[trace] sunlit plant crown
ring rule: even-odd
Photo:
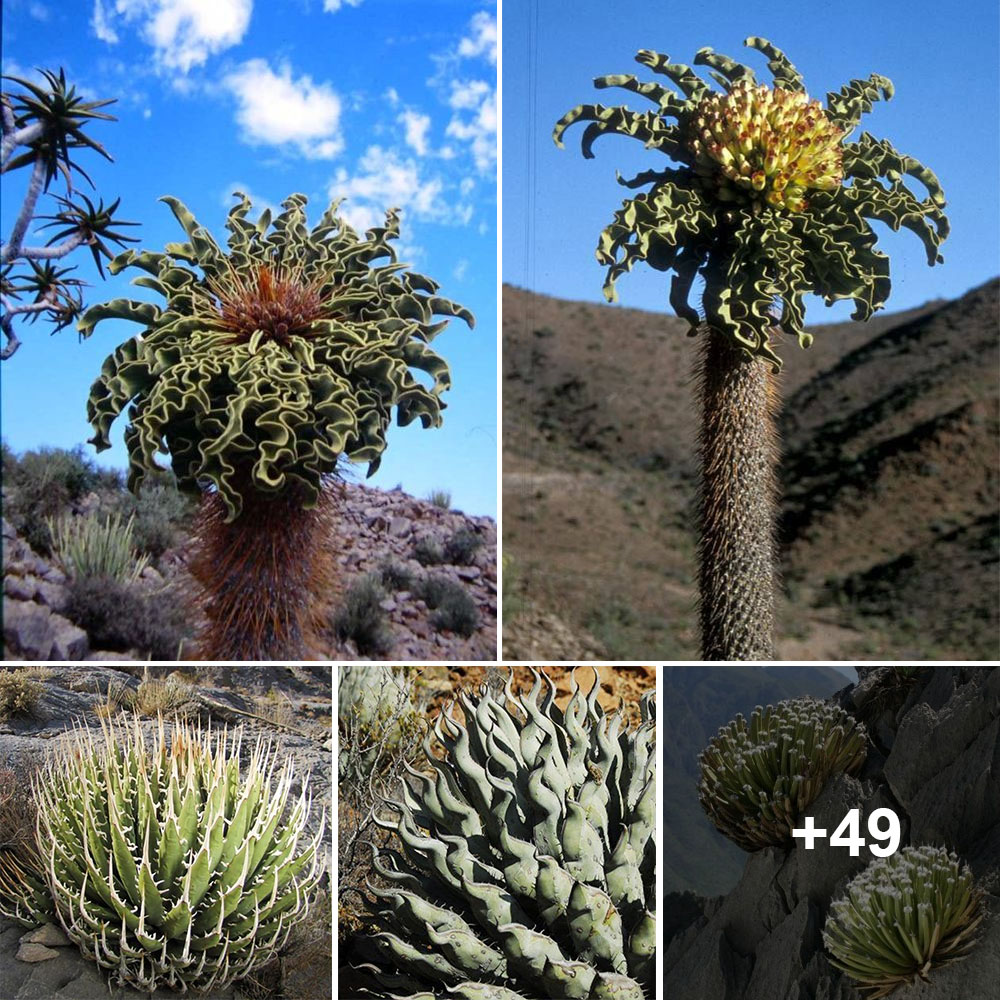
[[[748,719],[740,714],[714,737],[699,758],[700,770],[699,799],[709,818],[720,831],[744,850],[754,852],[769,846],[788,845],[797,820],[820,793],[828,780],[837,773],[855,774],[865,762],[867,750],[866,730],[841,708],[809,698],[780,701],[776,706],[756,707]]]
[[[763,38],[749,37],[745,44],[766,54],[775,86],[759,85],[751,69],[707,47],[698,51],[694,63],[707,66],[723,91],[715,92],[686,65],[671,63],[666,55],[641,49],[636,61],[671,80],[682,92],[626,74],[596,78],[596,88],[622,87],[654,102],[656,111],[636,112],[622,106],[581,105],[568,112],[555,126],[554,139],[561,147],[564,130],[578,121],[590,122],[582,136],[583,156],[591,158],[594,139],[607,133],[630,135],[679,164],[618,180],[628,188],[651,187],[625,202],[601,236],[596,257],[608,267],[604,293],[613,302],[617,278],[642,260],[658,270],[673,271],[670,304],[695,329],[705,323],[728,336],[748,353],[781,365],[770,341],[778,317],[772,309],[780,301],[780,326],[807,347],[812,337],[804,332],[804,294],[818,294],[828,302],[850,297],[856,303],[855,319],[866,319],[885,304],[891,288],[888,256],[874,249],[876,238],[869,219],[912,230],[924,241],[929,265],[942,261],[937,249],[948,233],[944,196],[936,176],[916,160],[864,131],[855,142],[846,140],[875,101],[893,96],[892,82],[876,73],[827,94],[825,107],[807,96],[800,73],[781,51]],[[687,300],[698,276],[704,280],[703,317]],[[918,179],[927,190],[920,199],[904,184],[904,174]]]
[[[113,728],[104,722],[99,738],[86,728],[77,730],[78,744],[48,761],[34,784],[39,816],[39,841],[45,875],[60,923],[83,953],[111,972],[113,981],[152,991],[162,985],[181,992],[206,992],[261,968],[283,947],[292,928],[305,917],[322,868],[320,848],[324,819],[315,835],[306,831],[312,801],[307,778],[296,793],[291,758],[280,756],[275,745],[260,739],[244,753],[240,737],[176,723],[168,735],[161,717],[158,729],[149,739],[138,722]]]
[[[834,191],[843,180],[841,143],[844,131],[829,121],[818,102],[802,94],[738,81],[727,94],[711,93],[698,104],[688,147],[695,157],[694,171],[714,183],[716,196],[724,201],[744,202],[759,209],[766,205],[799,213],[808,207],[807,189]]]
[[[392,242],[399,236],[398,216],[389,211],[385,224],[360,236],[337,215],[339,202],[332,203],[314,228],[307,228],[303,195],[293,194],[275,219],[266,210],[255,223],[246,219],[252,203],[243,195],[228,215],[228,250],[224,250],[178,199],[164,197],[189,240],[166,245],[163,253],[127,251],[111,262],[113,274],[132,266],[148,273],[132,281],[163,296],[165,305],[119,299],[90,308],[78,324],[81,336],[88,337],[98,322],[114,317],[140,323],[144,332],[121,345],[106,361],[91,390],[88,410],[97,449],[110,448],[110,425],[128,405],[129,488],[136,489],[156,465],[155,454],[169,452],[180,488],[196,493],[208,484],[221,496],[231,519],[240,513],[246,493],[281,494],[297,489],[306,507],[316,504],[323,478],[335,471],[341,456],[378,467],[393,409],[401,426],[419,418],[426,428],[441,423],[441,393],[451,385],[447,363],[427,346],[453,315],[474,324],[467,309],[436,295],[437,283],[397,262]],[[430,377],[428,386],[414,376],[414,370]]]
[[[970,869],[945,848],[909,846],[886,858],[877,859],[848,884],[842,897],[834,901],[822,936],[835,964],[865,989],[868,1000],[889,995],[901,984],[920,978],[926,980],[931,970],[964,957],[975,943],[975,934],[985,915],[982,893],[975,887]]]

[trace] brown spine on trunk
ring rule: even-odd
[[[699,603],[703,659],[735,661],[773,659],[774,602],[776,585],[777,441],[775,418],[779,401],[778,379],[767,362],[749,357],[718,332],[710,329],[702,338],[697,374],[702,410],[700,442],[701,457]]]
[[[303,509],[301,496],[294,490],[272,497],[245,490],[241,515],[227,524],[225,507],[216,494],[204,495],[196,524],[194,552],[189,569],[199,588],[197,602],[205,621],[197,646],[199,658],[206,660],[291,660],[324,658],[321,636],[329,624],[329,610],[336,590],[335,529],[336,483],[324,487],[315,508]]]

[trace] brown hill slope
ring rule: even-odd
[[[847,323],[816,327],[813,349],[785,348],[783,437],[786,500],[782,530],[788,598],[783,609],[779,647],[784,658],[997,657],[997,281],[993,281],[953,302],[934,302],[908,312],[878,316],[867,324]],[[554,299],[506,286],[504,293],[504,553],[512,560],[517,608],[555,613],[576,631],[590,630],[614,658],[683,659],[696,655],[693,609],[696,416],[690,374],[695,350],[679,320],[654,313]],[[530,613],[504,626],[514,649],[541,641],[525,632]]]

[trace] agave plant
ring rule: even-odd
[[[640,112],[616,106],[581,105],[568,112],[554,127],[557,146],[569,125],[589,121],[581,139],[584,157],[591,157],[593,140],[604,134],[629,135],[677,164],[656,167],[619,181],[628,188],[650,188],[625,202],[601,236],[596,257],[608,267],[604,292],[613,301],[616,279],[641,260],[660,271],[673,271],[669,303],[700,338],[701,465],[700,610],[703,658],[727,660],[773,659],[773,626],[777,439],[773,425],[779,397],[774,373],[782,364],[776,349],[781,333],[794,334],[805,348],[812,339],[803,329],[805,294],[855,301],[854,319],[865,320],[886,302],[890,289],[888,256],[878,250],[870,219],[911,230],[924,242],[929,265],[942,261],[938,248],[949,232],[942,190],[935,175],[916,160],[864,131],[854,142],[847,139],[876,100],[893,96],[892,82],[877,73],[827,94],[825,107],[806,94],[802,77],[783,52],[763,38],[749,37],[745,44],[765,54],[774,85],[758,84],[752,69],[706,47],[697,52],[694,63],[708,66],[721,91],[714,91],[686,65],[671,63],[666,55],[642,49],[635,59],[682,91],[624,74],[597,78],[596,88],[621,87],[653,102],[655,110]],[[700,313],[688,300],[698,277],[704,285]],[[916,178],[927,191],[921,199],[906,186],[906,178]]]
[[[909,846],[886,858],[877,859],[848,884],[842,897],[833,902],[822,936],[834,965],[847,973],[871,1000],[891,994],[898,986],[919,979],[928,980],[930,971],[966,956],[975,943],[975,932],[985,916],[982,893],[975,886],[971,870],[946,848]]]
[[[399,850],[375,851],[374,866],[389,888],[370,885],[375,922],[382,929],[363,942],[374,961],[364,967],[390,996],[422,1000],[435,996],[511,1000],[531,997],[642,1000],[653,993],[655,929],[655,803],[653,694],[642,697],[640,727],[623,731],[623,715],[606,716],[598,704],[596,682],[585,698],[576,684],[564,712],[556,706],[553,681],[535,671],[532,690],[515,698],[511,673],[502,692],[484,685],[477,696],[460,695],[465,725],[454,719],[449,704],[432,729],[446,753],[444,761],[434,755],[429,733],[423,743],[429,775],[410,769],[414,788],[404,785],[402,802],[392,802],[399,819],[377,821],[397,836]]]
[[[247,975],[267,962],[285,943],[292,928],[305,917],[321,871],[320,841],[326,816],[313,837],[307,833],[311,802],[306,778],[299,795],[292,794],[293,774],[290,758],[280,763],[275,745],[258,739],[241,768],[242,737],[176,723],[169,734],[161,717],[157,731],[148,739],[139,722],[114,729],[103,723],[100,738],[87,728],[77,728],[76,746],[48,760],[32,786],[38,809],[39,853],[47,887],[58,921],[84,954],[112,973],[112,981],[151,991],[160,986],[203,992]]]
[[[867,757],[866,730],[839,707],[809,698],[785,700],[776,706],[756,707],[748,720],[741,714],[721,729],[699,757],[701,773],[698,797],[709,818],[723,834],[747,851],[789,844],[799,817],[818,796],[829,779],[838,773],[857,774]]]
[[[441,423],[441,393],[451,385],[447,363],[427,346],[454,315],[473,325],[470,312],[436,294],[436,283],[396,262],[392,241],[399,235],[397,213],[388,212],[385,226],[368,230],[363,239],[339,218],[335,201],[312,230],[307,229],[303,195],[290,195],[276,219],[266,210],[254,223],[246,219],[252,205],[243,195],[228,215],[228,251],[223,249],[177,198],[164,198],[189,239],[166,245],[164,253],[126,251],[111,262],[112,274],[131,266],[147,272],[132,282],[163,296],[165,305],[119,299],[90,308],[78,325],[87,338],[99,322],[113,317],[139,323],[144,332],[121,345],[107,360],[89,395],[88,413],[98,451],[110,447],[109,429],[128,406],[129,487],[135,492],[157,467],[156,453],[168,453],[180,490],[203,497],[198,551],[191,568],[202,589],[208,628],[200,652],[208,659],[293,659],[316,654],[318,622],[311,595],[331,589],[331,481],[343,457],[377,469],[393,411],[401,425],[419,419],[426,428]]]

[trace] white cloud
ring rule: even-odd
[[[454,139],[468,143],[477,169],[480,173],[487,174],[495,169],[497,158],[497,97],[495,88],[481,80],[466,81],[452,81],[449,104],[456,113],[448,123],[446,134]]]
[[[111,44],[119,40],[115,22],[141,22],[141,31],[146,41],[154,47],[156,59],[160,67],[185,73],[206,62],[209,56],[238,44],[243,38],[249,25],[254,0],[112,0],[95,0],[91,24],[98,38]]]
[[[452,273],[454,278],[458,281],[462,281],[467,273],[469,265],[469,261],[463,257],[457,263],[453,269]]]
[[[399,115],[397,120],[404,125],[406,143],[420,156],[424,156],[428,153],[427,135],[431,122],[429,115],[419,113],[408,109],[404,111]]]
[[[324,0],[323,8],[325,12],[335,13],[345,6],[358,7],[363,0]]]
[[[244,140],[250,144],[294,145],[302,155],[317,159],[332,159],[343,149],[343,140],[339,132],[341,100],[327,83],[314,83],[308,75],[293,79],[289,65],[283,65],[276,73],[263,58],[248,60],[225,78],[224,83],[238,100],[237,121],[242,128]]]
[[[459,43],[458,54],[463,57],[470,58],[482,57],[495,66],[497,62],[497,45],[498,37],[496,16],[484,11],[480,11],[473,16],[469,24],[470,34],[462,38]]]
[[[102,0],[95,0],[91,23],[92,27],[97,38],[108,44],[117,44],[120,38],[112,25]]]
[[[444,222],[453,220],[454,212],[443,198],[444,182],[440,177],[422,177],[419,163],[415,159],[401,156],[395,151],[375,145],[368,147],[353,176],[344,167],[338,170],[329,190],[330,198],[346,198],[340,212],[355,229],[363,230],[383,222],[385,210],[395,207],[401,210],[409,220],[416,220]]]
[[[29,13],[32,18],[41,22],[48,22],[50,18],[50,11],[42,2],[32,2],[29,6]]]

